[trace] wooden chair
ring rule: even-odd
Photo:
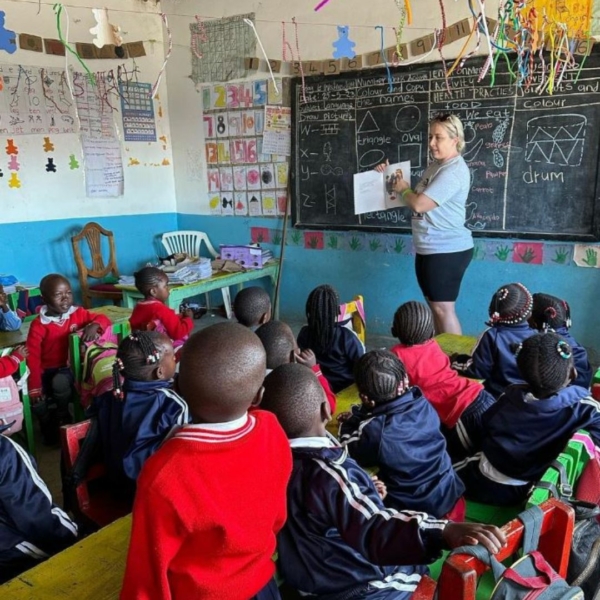
[[[73,250],[78,273],[84,308],[92,308],[92,298],[99,298],[111,300],[117,305],[122,299],[122,292],[116,288],[114,283],[99,283],[90,285],[89,278],[101,280],[109,275],[113,278],[118,279],[119,275],[116,259],[116,254],[113,233],[105,229],[97,223],[91,222],[86,224],[80,233],[71,238]],[[82,239],[87,242],[92,262],[91,268],[87,267],[83,258],[80,246]],[[102,253],[102,247],[103,237],[107,239],[109,247],[109,259],[106,265]]]
[[[574,512],[572,508],[552,498],[540,505],[544,515],[538,550],[561,577],[566,577],[574,526]],[[448,557],[442,569],[438,584],[439,600],[472,600],[490,597],[491,589],[478,589],[478,578],[488,571],[488,567],[475,558],[467,555],[454,555]],[[521,547],[525,526],[516,518],[503,527],[507,540],[507,545],[495,556],[500,562],[505,561],[515,554]]]
[[[339,310],[338,323],[351,322],[351,328],[356,334],[364,345],[366,340],[366,323],[364,307],[364,300],[362,295],[358,295],[350,302],[340,305]]]

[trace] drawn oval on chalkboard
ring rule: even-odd
[[[384,151],[377,149],[367,151],[361,156],[359,160],[359,167],[364,168],[368,168],[373,167],[385,161],[385,155]]]
[[[401,108],[396,114],[395,123],[396,129],[400,132],[409,132],[415,129],[419,124],[421,117],[421,111],[416,105],[410,105]]]

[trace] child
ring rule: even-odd
[[[331,416],[323,391],[314,374],[298,365],[288,364],[279,367],[266,378],[262,406],[276,415],[288,437],[293,457],[293,470],[287,493],[288,519],[278,538],[279,570],[285,581],[303,595],[336,598],[368,598],[372,600],[403,600],[409,598],[427,569],[422,566],[398,566],[425,564],[437,560],[443,547],[480,543],[494,553],[504,544],[504,536],[496,527],[471,524],[458,524],[434,519],[423,513],[399,512],[384,506],[369,475],[361,469],[326,431],[325,425]]]
[[[419,388],[435,409],[443,426],[443,431],[448,442],[448,452],[453,459],[464,458],[471,450],[480,448],[481,415],[496,401],[479,382],[459,376],[451,367],[449,359],[434,339],[434,325],[431,310],[423,303],[412,301],[399,306],[394,316],[392,334],[400,341],[391,350],[405,365],[410,384]]]
[[[24,345],[19,345],[14,348],[9,355],[0,358],[0,378],[10,376],[17,372],[22,362],[27,358],[28,354],[27,347]]]
[[[316,375],[324,390],[332,412],[335,413],[336,403],[336,396],[332,391],[327,380],[323,375],[312,350],[299,351],[293,332],[286,323],[279,321],[270,321],[257,329],[256,333],[265,348],[267,359],[267,374],[282,364],[296,362],[310,368]]]
[[[265,350],[254,333],[238,323],[220,323],[192,335],[183,347],[178,386],[192,413],[193,423],[178,430],[146,463],[139,478],[133,514],[133,528],[121,598],[190,598],[239,600],[280,598],[274,581],[276,536],[286,519],[286,487],[291,469],[291,455],[285,435],[274,416],[261,410],[248,410],[260,402],[266,366]]]
[[[8,297],[2,285],[0,285],[0,331],[15,331],[20,329],[22,322],[15,312],[10,309],[8,303]]]
[[[53,503],[49,490],[38,474],[33,460],[19,445],[0,433],[0,585],[67,547],[77,540],[77,526],[66,513]]]
[[[84,308],[74,306],[70,282],[61,274],[49,274],[40,281],[40,291],[44,302],[39,315],[31,323],[27,339],[28,358],[27,363],[30,370],[29,385],[29,393],[33,411],[39,419],[45,444],[52,444],[58,441],[58,425],[70,422],[68,407],[73,391],[73,376],[68,364],[69,335],[83,329],[82,341],[91,341],[98,338],[105,329],[111,326],[110,320],[104,315],[91,313]]]
[[[255,286],[241,289],[235,297],[233,307],[234,314],[239,323],[249,328],[253,331],[270,320],[272,315],[271,301],[269,295],[264,289]]]
[[[193,313],[192,309],[186,309],[179,315],[165,305],[169,296],[168,277],[162,270],[156,267],[145,267],[134,274],[136,287],[140,293],[144,295],[144,300],[139,301],[134,308],[130,318],[131,330],[155,330],[161,333],[165,333],[172,340],[175,351],[179,350],[193,329]]]
[[[302,349],[311,349],[315,354],[318,362],[333,391],[337,393],[354,383],[353,370],[355,362],[364,354],[364,346],[356,335],[348,328],[336,322],[339,312],[339,298],[337,292],[330,285],[321,285],[313,290],[308,297],[306,305],[306,313],[308,325],[302,328],[298,336],[298,346]]]
[[[532,295],[526,287],[518,282],[502,286],[493,296],[489,308],[489,328],[482,334],[471,357],[454,356],[452,366],[466,377],[484,380],[484,388],[497,399],[510,384],[523,383],[516,364],[515,350],[524,340],[536,333],[529,325],[528,320],[531,315],[533,302]]]
[[[468,496],[479,501],[496,505],[512,505],[524,501],[532,485],[538,480],[567,444],[572,435],[580,429],[588,431],[596,445],[600,445],[600,404],[590,397],[587,389],[569,384],[575,376],[572,349],[563,338],[552,332],[535,335],[524,341],[517,357],[517,364],[527,385],[510,387],[500,399],[483,416],[484,434],[481,453],[456,466],[459,474],[466,484]]]
[[[136,488],[131,483],[136,481],[144,463],[156,450],[172,430],[189,422],[187,403],[172,390],[172,379],[175,373],[176,363],[172,342],[166,335],[152,331],[135,331],[120,343],[113,372],[114,389],[94,399],[94,411],[98,417],[100,434],[109,476],[113,484],[127,487],[126,496]]]
[[[464,486],[453,469],[444,438],[440,431],[440,421],[432,406],[416,387],[410,388],[404,364],[393,354],[385,350],[377,350],[366,353],[357,363],[355,369],[356,383],[362,403],[362,407],[354,407],[352,413],[340,418],[340,442],[347,447],[352,457],[364,468],[379,467],[378,476],[387,486],[388,494],[386,504],[398,510],[412,510],[426,512],[437,518],[464,520],[466,506],[463,498]]]
[[[585,348],[578,344],[568,331],[571,325],[570,307],[567,302],[559,298],[543,293],[535,293],[533,297],[533,307],[530,325],[537,330],[544,332],[549,331],[554,331],[567,341],[572,348],[575,367],[578,375],[572,384],[587,388],[591,385],[593,373]]]

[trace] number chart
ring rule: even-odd
[[[120,84],[122,117],[123,121],[124,141],[157,142],[156,126],[153,101],[151,97],[151,84],[147,83],[131,82]]]

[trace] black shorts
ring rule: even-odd
[[[456,302],[464,274],[473,257],[473,248],[460,252],[425,255],[417,254],[415,258],[416,277],[424,297],[431,302]]]

